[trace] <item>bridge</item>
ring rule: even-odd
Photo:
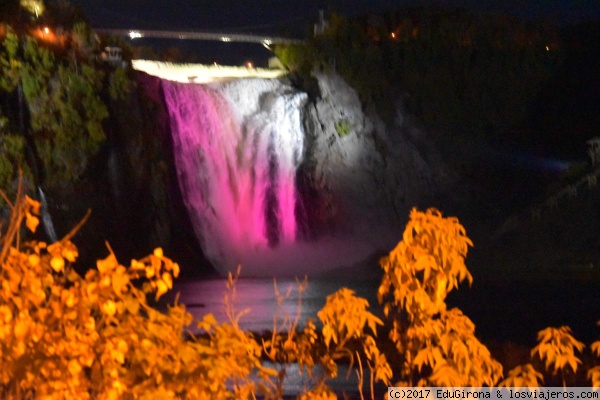
[[[97,32],[109,35],[116,36],[129,37],[130,39],[147,38],[174,39],[183,40],[201,40],[210,41],[233,42],[256,43],[267,47],[272,44],[303,44],[304,40],[274,36],[251,34],[230,33],[218,32],[186,31],[145,30],[141,29],[96,29]]]

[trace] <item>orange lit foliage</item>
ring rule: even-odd
[[[559,328],[549,327],[538,332],[537,338],[539,343],[531,351],[531,357],[537,354],[539,358],[544,364],[545,369],[548,370],[553,367],[552,373],[555,374],[560,370],[563,382],[563,386],[566,386],[565,377],[566,367],[569,366],[571,371],[575,373],[582,361],[574,355],[576,349],[579,353],[584,349],[584,344],[576,340],[571,334],[571,329],[565,325]],[[523,366],[518,366],[509,372],[509,376],[499,386],[516,387],[538,387],[543,380],[543,376],[541,372],[536,371],[532,364],[527,364]]]
[[[565,325],[559,328],[549,327],[538,332],[538,338],[539,344],[531,350],[531,355],[537,354],[541,360],[545,361],[545,368],[548,369],[553,365],[553,372],[555,373],[560,370],[563,375],[563,385],[564,383],[564,371],[566,366],[570,366],[572,371],[576,372],[579,364],[581,364],[581,360],[575,356],[575,349],[580,352],[584,349],[584,344],[576,340],[571,334],[571,329]]]
[[[525,364],[525,365],[514,367],[509,373],[508,377],[507,377],[497,386],[504,387],[539,387],[541,382],[544,380],[542,374],[535,370],[532,364]]]
[[[493,386],[502,375],[502,366],[492,358],[488,349],[477,340],[474,334],[475,326],[458,308],[447,310],[445,300],[448,293],[466,278],[471,283],[472,278],[464,263],[468,248],[472,243],[466,235],[464,227],[454,218],[443,218],[438,210],[430,209],[423,213],[413,209],[402,240],[392,252],[381,261],[384,276],[378,292],[379,301],[384,302],[384,314],[392,317],[393,325],[390,336],[403,360],[400,379],[395,385],[458,386]]]
[[[595,390],[600,387],[600,365],[597,365],[592,368],[588,370],[587,378],[591,381],[594,389]],[[594,355],[598,358],[600,358],[600,340],[599,340],[591,344],[591,350]],[[600,321],[598,321],[598,325],[600,325]]]
[[[577,340],[571,335],[571,329],[567,326],[563,326],[558,328],[550,327],[544,329],[538,332],[538,345],[531,350],[531,357],[537,356],[543,362],[543,366],[546,371],[556,375],[559,370],[562,378],[563,387],[567,387],[566,375],[574,375],[582,361],[575,355],[576,351],[581,354],[585,347],[584,343]],[[539,386],[543,379],[542,373],[535,370],[531,363],[523,366],[518,366],[509,372],[509,377],[502,382],[499,386],[526,386],[530,387]],[[589,368],[587,372],[587,379],[591,382],[594,389],[600,387],[600,364]],[[590,344],[591,354],[600,359],[600,340]]]
[[[466,235],[463,227],[456,218],[443,218],[439,211],[431,209],[424,213],[413,209],[401,242],[381,263],[384,270],[384,275],[378,294],[380,302],[384,302],[384,314],[392,317],[393,325],[390,336],[403,358],[400,380],[396,385],[463,386],[539,386],[544,376],[530,364],[519,366],[510,371],[507,378],[498,383],[502,375],[502,366],[492,358],[490,352],[474,336],[475,325],[457,309],[447,310],[445,300],[448,293],[465,279],[471,282],[472,278],[465,265],[464,260],[471,242]],[[574,338],[568,326],[557,328],[549,327],[538,332],[538,345],[532,349],[531,356],[538,356],[547,370],[555,374],[560,371],[565,386],[565,374],[576,373],[581,361],[575,353],[581,353],[585,345]],[[587,377],[595,388],[600,386],[600,366],[593,366],[587,372]],[[592,354],[600,358],[600,339],[591,345]]]
[[[270,359],[284,364],[297,363],[311,372],[316,363],[324,366],[326,373],[319,383],[298,397],[303,400],[336,399],[335,394],[324,382],[337,375],[336,360],[353,353],[347,348],[348,340],[354,339],[364,343],[367,363],[372,372],[371,379],[385,380],[391,373],[372,336],[363,332],[368,325],[375,334],[375,325],[382,322],[366,310],[366,300],[358,298],[347,288],[329,297],[319,317],[326,328],[326,346],[318,346],[315,324],[311,322],[302,330],[297,330],[297,320],[282,334],[275,331],[271,340],[261,345],[238,325],[239,316],[228,302],[229,323],[220,323],[209,313],[197,325],[206,335],[197,338],[188,331],[193,319],[182,304],[173,305],[165,315],[149,306],[146,297],[151,294],[157,300],[172,287],[172,280],[179,274],[179,266],[164,256],[160,248],[141,260],[132,260],[129,266],[121,265],[108,245],[109,255],[82,277],[72,268],[79,252],[70,240],[84,221],[59,242],[49,245],[42,242],[20,243],[20,232],[23,221],[29,230],[35,231],[39,223],[40,204],[23,195],[19,185],[17,200],[13,203],[3,196],[12,209],[11,219],[6,229],[1,231],[0,278],[0,397],[10,399],[27,397],[65,399],[158,399],[178,398],[195,399],[246,399],[261,394],[267,399],[282,399],[284,372],[278,381],[272,381],[278,371],[261,366],[262,349]],[[230,275],[229,287],[233,292],[235,282]],[[348,301],[355,306],[348,313]]]
[[[108,245],[109,255],[82,277],[72,267],[79,254],[71,239],[80,225],[60,241],[53,244],[20,241],[22,222],[33,232],[38,224],[39,203],[23,195],[20,184],[14,204],[2,196],[12,209],[11,219],[6,227],[0,227],[0,397],[8,399],[35,398],[120,399],[248,399],[260,394],[266,399],[282,399],[286,365],[296,363],[310,375],[318,364],[326,372],[311,389],[298,395],[301,400],[330,400],[338,398],[325,382],[337,375],[337,362],[346,359],[359,378],[359,392],[363,400],[364,364],[368,367],[371,398],[375,398],[373,382],[391,384],[392,370],[375,342],[376,327],[384,323],[367,310],[368,302],[345,288],[329,296],[318,317],[324,326],[320,337],[312,320],[303,328],[298,327],[298,315],[295,319],[274,317],[273,336],[261,344],[237,325],[240,313],[236,314],[227,296],[229,323],[220,323],[209,313],[197,325],[207,334],[197,338],[188,332],[193,319],[182,304],[173,305],[165,315],[147,304],[147,295],[157,299],[172,287],[172,280],[179,274],[179,266],[164,256],[160,248],[141,260],[132,260],[129,266],[121,265]],[[471,277],[464,263],[470,241],[456,218],[443,218],[439,211],[431,209],[423,213],[413,209],[402,242],[381,262],[384,272],[378,295],[386,316],[394,323],[389,334],[403,360],[394,385],[466,386],[496,385],[502,374],[502,368],[474,335],[474,324],[457,309],[447,310],[445,300],[448,293],[462,281]],[[583,344],[575,340],[567,327],[542,330],[537,337],[541,343],[531,351],[557,371],[569,366],[575,372],[580,362],[573,349],[582,350]],[[528,364],[512,370],[501,386],[537,386],[543,376]],[[600,386],[600,365],[587,371],[594,387]],[[260,360],[263,355],[283,367],[278,370],[263,367]],[[591,345],[592,353],[600,357],[600,340]],[[299,283],[299,307],[306,284]],[[234,292],[235,281],[230,275],[229,288]],[[276,289],[276,298],[280,305],[283,298]]]
[[[161,248],[142,260],[132,260],[129,266],[121,265],[109,247],[109,255],[83,277],[72,269],[79,253],[70,239],[73,233],[51,245],[41,242],[20,243],[20,228],[24,218],[28,229],[35,230],[40,204],[22,195],[22,188],[12,208],[11,221],[2,233],[0,261],[0,398],[18,399],[33,395],[37,398],[118,399],[136,398],[159,399],[174,398],[207,399],[247,398],[258,388],[248,377],[252,371],[263,377],[269,372],[260,365],[260,345],[235,325],[218,323],[209,315],[199,325],[209,333],[208,337],[186,340],[183,334],[193,321],[182,305],[171,306],[166,315],[148,306],[146,296],[152,294],[157,299],[172,286],[172,278],[179,274],[179,266],[163,255]]]
[[[275,397],[279,399],[283,392],[283,383],[286,376],[285,366],[296,362],[303,374],[305,369],[307,374],[312,377],[314,366],[320,365],[324,372],[310,390],[298,396],[300,400],[337,399],[336,395],[327,385],[327,381],[338,376],[338,362],[343,361],[350,362],[350,370],[357,360],[360,368],[357,372],[359,380],[359,390],[362,396],[364,377],[361,356],[365,361],[370,374],[369,378],[371,398],[374,398],[374,382],[381,382],[389,386],[392,373],[385,356],[377,348],[375,340],[377,325],[383,325],[382,321],[367,310],[368,301],[356,296],[352,290],[344,288],[327,297],[325,306],[316,314],[323,325],[322,332],[323,343],[319,340],[314,322],[311,318],[302,330],[298,330],[302,294],[306,288],[306,280],[298,283],[298,312],[294,320],[285,315],[281,323],[278,315],[274,316],[273,331],[271,339],[262,342],[266,356],[272,361],[281,365],[276,384]],[[289,296],[290,292],[282,296],[275,285],[276,298],[280,307],[283,300]]]

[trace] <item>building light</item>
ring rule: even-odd
[[[222,39],[221,40],[224,42],[231,42],[231,38],[229,37],[224,36],[220,38]]]
[[[131,31],[129,32],[129,36],[131,39],[142,38],[143,36],[143,34],[141,32],[137,31]]]
[[[44,30],[44,32],[46,35],[50,33],[50,31],[48,27],[45,27]]]
[[[547,44],[545,47],[546,51],[550,51],[550,48]]]

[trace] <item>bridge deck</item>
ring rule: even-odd
[[[112,35],[129,37],[132,39],[148,37],[147,38],[175,39],[184,40],[200,40],[230,42],[237,42],[256,43],[265,45],[276,44],[300,44],[304,42],[303,40],[290,38],[264,35],[214,32],[178,31],[145,30],[125,29],[96,29],[97,32]]]

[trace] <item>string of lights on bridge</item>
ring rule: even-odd
[[[240,42],[261,44],[269,49],[271,44],[300,44],[304,41],[299,39],[281,37],[249,34],[210,32],[180,31],[150,30],[114,29],[97,29],[98,32],[110,35],[128,37],[133,40],[143,38],[175,39],[186,40],[201,40],[231,42]]]

